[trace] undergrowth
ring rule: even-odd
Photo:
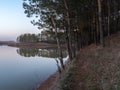
[[[73,60],[70,65],[68,71],[63,75],[62,76],[63,78],[60,83],[61,87],[60,90],[73,90],[73,88],[75,85],[74,75],[75,73],[74,74],[75,66],[75,61],[77,60]]]

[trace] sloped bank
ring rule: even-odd
[[[66,89],[66,84],[68,87],[68,82],[73,79],[71,77],[69,79],[69,75],[70,77],[72,72],[74,70],[74,66],[75,60],[71,61],[67,60],[66,62],[65,69],[64,71],[63,69],[61,75],[58,71],[56,72],[47,79],[42,83],[39,85],[34,89],[32,90],[64,90],[65,87]]]
[[[77,56],[78,56],[76,60],[71,61],[67,63],[66,68],[66,69],[62,74],[60,77],[60,79],[58,78],[59,74],[55,76],[53,80],[49,80],[47,81],[51,83],[50,87],[46,88],[46,86],[44,86],[44,89],[41,89],[40,87],[37,89],[36,90],[120,90],[120,32],[116,33],[118,34],[114,34],[110,37],[110,41],[109,42],[107,38],[105,38],[105,46],[106,47],[102,48],[99,46],[95,46],[97,45],[93,44],[82,49],[80,51]],[[53,88],[51,89],[51,87],[56,87],[58,88]],[[47,84],[46,82],[45,85]]]

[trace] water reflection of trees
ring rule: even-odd
[[[37,56],[41,57],[39,56],[44,57],[57,58],[58,58],[59,54],[58,56],[58,52],[57,48],[49,48],[45,49],[33,48],[29,48],[23,47],[25,48],[21,48],[17,49],[17,53],[22,56],[27,57],[33,57]],[[63,51],[63,57],[66,57],[67,55],[66,49],[61,50]]]

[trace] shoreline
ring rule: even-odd
[[[20,43],[12,41],[0,41],[0,46],[5,46],[18,47],[30,47],[43,48],[48,48],[57,47],[57,44],[53,44],[41,42],[37,42],[33,43],[35,42],[24,43]]]
[[[39,84],[32,90],[60,90],[58,89],[59,87],[58,81],[59,77],[59,72],[57,71],[51,75],[44,81],[40,84]]]
[[[64,71],[60,74],[58,70],[47,78],[47,79],[40,84],[39,84],[32,90],[60,90],[61,86],[60,87],[61,83],[60,85],[62,79],[63,80],[66,76],[66,74],[71,66],[72,65],[71,62],[70,62],[68,57],[66,58],[67,62],[66,60],[65,63],[66,68],[67,69],[63,70]]]

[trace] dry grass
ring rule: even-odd
[[[89,46],[82,49],[81,50],[78,54],[77,60],[70,62],[68,62],[66,66],[66,70],[62,73],[61,78],[61,80],[56,81],[55,77],[54,80],[48,80],[49,83],[50,81],[50,85],[48,89],[46,87],[48,86],[43,86],[44,89],[40,88],[35,90],[71,90],[120,90],[120,32],[111,36],[110,45],[108,43],[107,37],[105,40],[105,45],[107,45],[103,48],[100,47],[93,44]],[[52,89],[50,88],[51,86],[52,88]],[[45,85],[48,83],[44,84]],[[54,83],[53,85],[51,84]],[[55,88],[52,87],[54,86]],[[59,86],[60,85],[62,86]]]
[[[100,46],[91,45],[81,50],[80,53],[78,60],[78,63],[76,63],[77,68],[76,69],[74,73],[76,73],[75,74],[74,78],[76,82],[76,86],[73,87],[73,90],[120,90],[120,33],[119,33],[111,36],[111,38],[110,45],[103,48],[98,47]],[[107,39],[106,41],[105,39],[106,43],[104,44],[108,45]]]

